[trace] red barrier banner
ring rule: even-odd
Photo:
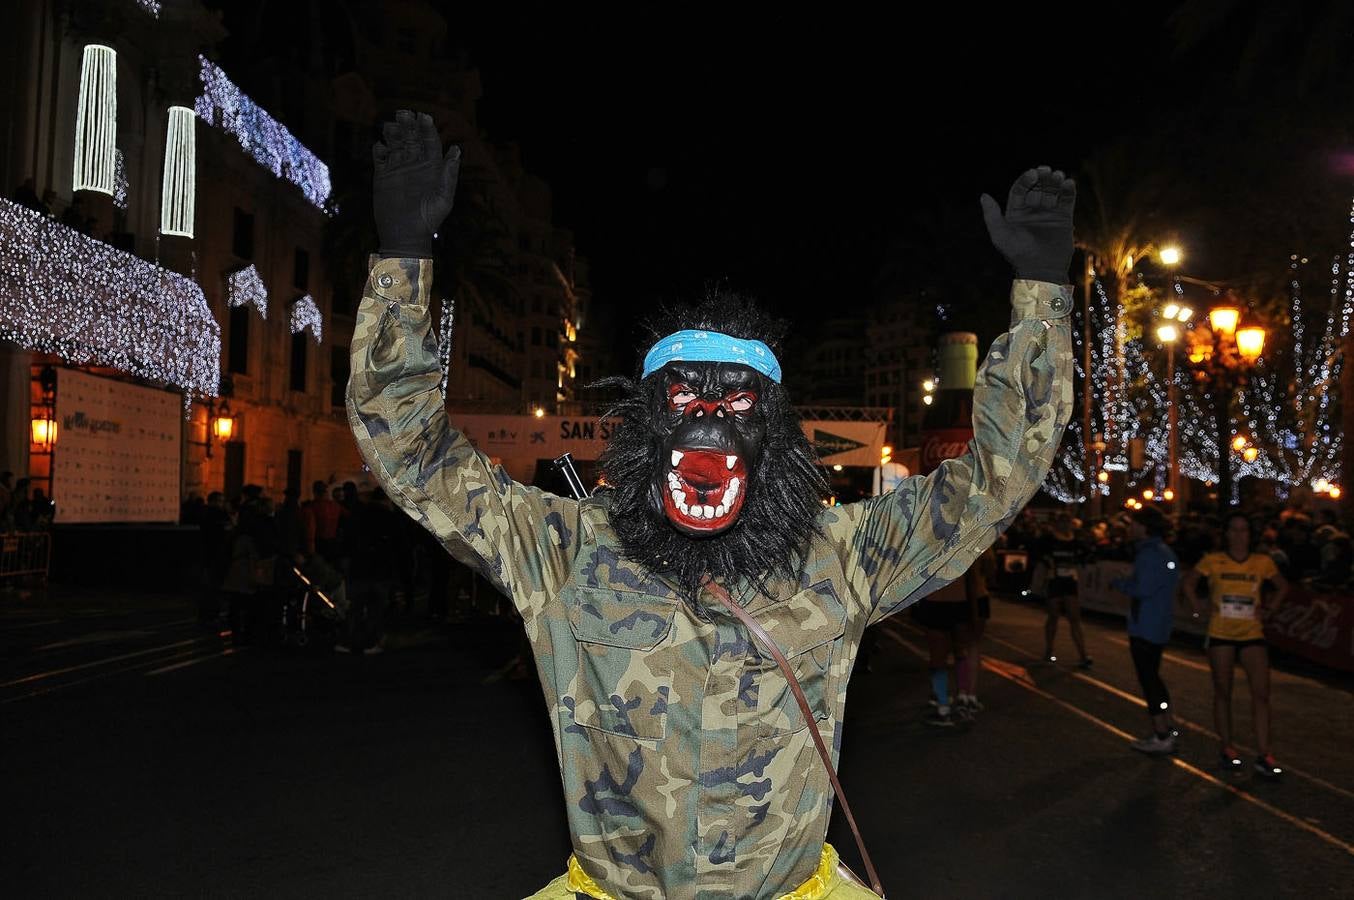
[[[1276,647],[1330,667],[1354,672],[1354,596],[1344,593],[1329,593],[1294,584],[1281,605],[1262,610],[1267,640]]]

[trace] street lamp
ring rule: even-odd
[[[1243,327],[1235,331],[1235,338],[1238,350],[1243,359],[1248,363],[1254,363],[1261,354],[1265,341],[1266,334],[1263,328],[1256,326]]]
[[[1177,437],[1178,423],[1175,365],[1175,345],[1180,337],[1183,324],[1193,316],[1193,310],[1173,301],[1162,310],[1163,323],[1157,328],[1157,338],[1167,346],[1168,422],[1168,454],[1167,491],[1173,499],[1178,488],[1178,441]],[[1176,249],[1176,262],[1180,252]]]
[[[1240,316],[1239,308],[1228,306],[1221,306],[1209,310],[1209,319],[1212,329],[1225,335],[1230,336],[1235,332]]]

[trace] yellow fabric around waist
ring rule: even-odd
[[[837,851],[829,844],[824,843],[819,864],[815,872],[809,879],[789,893],[783,895],[777,900],[823,900],[839,882]],[[568,861],[568,872],[566,878],[566,886],[570,891],[583,894],[596,900],[618,900],[603,889],[584,871],[575,856],[571,855]]]

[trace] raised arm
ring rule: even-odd
[[[974,396],[974,438],[964,455],[944,462],[930,475],[907,479],[889,494],[847,508],[842,521],[828,523],[829,530],[850,529],[851,569],[858,574],[857,593],[868,601],[870,621],[876,621],[960,577],[1010,523],[1038,489],[1050,467],[1072,410],[1071,287],[1064,283],[1072,252],[1072,213],[1076,195],[1073,181],[1045,167],[1025,172],[1012,187],[1005,214],[990,196],[983,195],[984,214],[994,244],[1015,267],[1010,330],[995,341],[977,374]]]
[[[515,482],[479,452],[449,423],[440,390],[441,372],[429,309],[432,236],[450,210],[459,164],[459,150],[453,147],[444,159],[431,117],[400,111],[396,122],[385,125],[385,144],[375,146],[375,208],[383,258],[374,259],[359,310],[351,349],[352,365],[347,394],[348,419],[366,463],[395,504],[433,534],[459,560],[475,568],[514,601],[530,628],[535,616],[558,591],[572,562],[579,522],[578,503]]]

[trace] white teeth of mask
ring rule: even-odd
[[[733,470],[737,462],[737,455],[726,455],[726,466],[728,470]]]
[[[703,518],[703,508],[699,505],[691,507],[688,514],[693,518],[698,519]],[[688,511],[684,509],[684,513]]]
[[[713,519],[715,514],[713,506],[707,505],[703,506],[704,517],[708,519]]]
[[[715,508],[715,517],[722,517],[728,512],[725,506],[721,504]]]
[[[674,503],[680,506],[684,504],[684,492],[674,488],[671,493]]]
[[[671,464],[674,468],[679,464],[683,456],[683,452],[678,450],[671,450]]]

